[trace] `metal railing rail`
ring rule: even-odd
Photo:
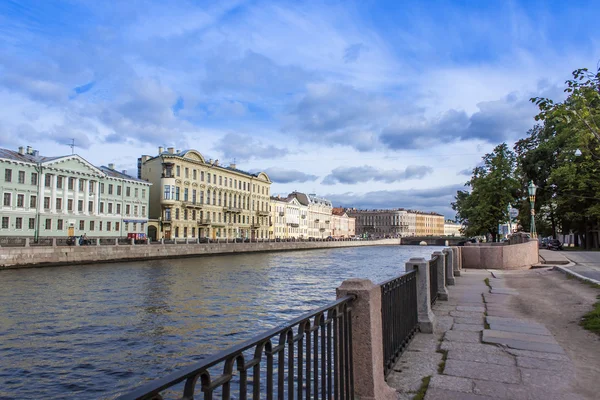
[[[382,330],[384,361],[384,375],[387,376],[410,342],[418,328],[417,282],[416,269],[401,276],[391,279],[380,284],[381,289],[382,317]]]
[[[238,392],[235,398],[242,400],[249,398],[256,399],[319,399],[354,399],[354,386],[352,360],[352,337],[351,306],[354,296],[346,296],[336,301],[290,321],[284,325],[273,329],[179,371],[141,386],[127,394],[120,396],[118,400],[163,399],[161,392],[175,389],[176,385],[184,382],[182,399],[196,398],[196,386],[199,386],[205,400],[212,399],[214,395],[223,399],[232,399],[232,386],[237,386]],[[263,361],[267,368],[262,372]]]
[[[437,255],[430,259],[428,263],[430,278],[430,301],[431,305],[434,305],[438,297],[438,278],[437,267],[438,257]]]

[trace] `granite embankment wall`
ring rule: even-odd
[[[8,248],[0,248],[0,269],[52,266],[75,264],[97,263],[189,257],[224,254],[298,250],[385,245],[399,245],[399,239],[384,239],[383,240],[359,241],[288,242],[234,243],[168,244],[93,246],[28,247]]]
[[[499,243],[467,244],[461,249],[463,268],[486,269],[527,269],[539,262],[538,240],[532,240],[524,243],[510,245]]]

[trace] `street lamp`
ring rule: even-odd
[[[532,182],[534,181],[530,181],[528,188],[529,197],[531,209],[531,216],[530,231],[532,239],[537,237],[534,218],[535,218],[535,210],[534,206],[535,200],[537,186]]]

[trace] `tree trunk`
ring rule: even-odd
[[[550,216],[552,231],[552,235],[553,239],[557,239],[556,224],[555,216],[553,207],[552,209],[551,207]],[[564,232],[563,233],[564,235]]]

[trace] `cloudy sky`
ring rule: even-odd
[[[45,155],[69,155],[71,138],[75,138],[76,152],[98,166],[113,163],[135,175],[137,156],[157,153],[158,146],[197,149],[208,158],[219,159],[222,164],[236,161],[239,169],[267,172],[273,181],[273,194],[299,190],[328,197],[337,205],[363,207],[405,207],[439,212],[453,218],[450,202],[482,155],[502,141],[514,142],[532,126],[536,108],[527,101],[532,96],[549,96],[560,101],[564,81],[579,67],[595,68],[600,56],[600,35],[596,29],[600,5],[594,1],[419,1],[214,1],[127,1],[109,2],[93,0],[19,1],[0,1],[0,147],[32,146]]]

